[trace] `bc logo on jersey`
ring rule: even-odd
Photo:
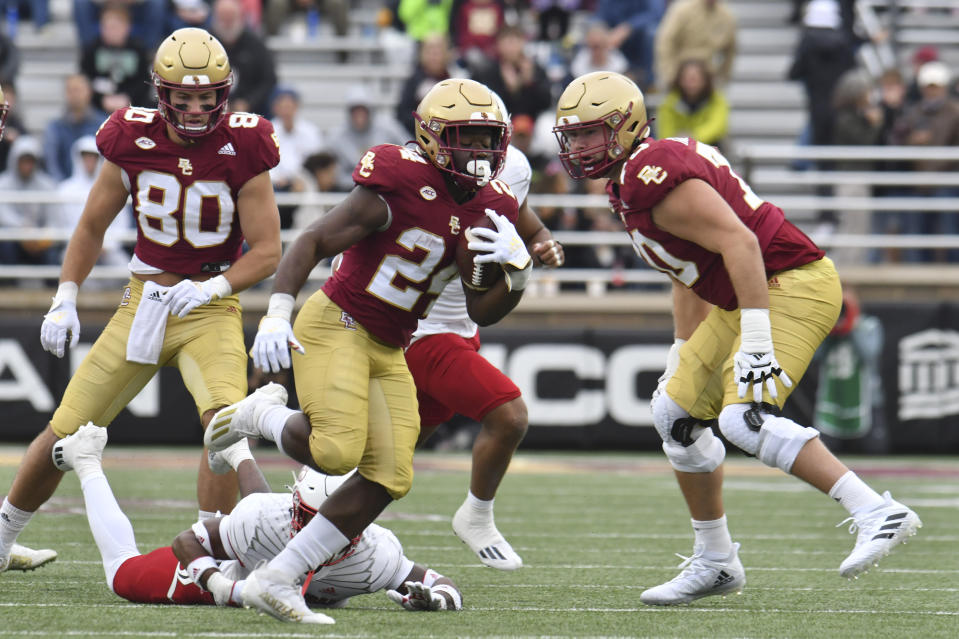
[[[449,225],[452,235],[458,235],[461,229],[460,222],[458,216],[450,216]]]
[[[193,171],[192,165],[189,159],[185,158],[179,158],[178,167],[182,172],[182,174],[187,176],[192,175]]]
[[[651,183],[661,184],[669,174],[659,166],[646,165],[642,168],[637,177],[647,185]]]

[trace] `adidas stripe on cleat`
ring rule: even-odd
[[[851,517],[840,523],[837,527],[853,521],[849,528],[850,533],[858,533],[854,549],[842,563],[839,570],[841,576],[848,578],[855,578],[874,567],[900,543],[905,543],[908,538],[915,535],[922,524],[917,514],[906,506],[892,499],[891,495],[888,491],[883,493],[884,505],[857,518]]]
[[[745,584],[745,571],[738,557],[739,543],[734,543],[730,554],[726,560],[718,561],[705,559],[702,548],[694,548],[694,554],[688,558],[678,555],[685,560],[680,565],[681,573],[670,581],[644,591],[640,596],[641,602],[651,605],[669,605],[686,604],[703,597],[728,594],[732,592],[741,592]]]

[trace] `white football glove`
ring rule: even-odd
[[[420,582],[408,581],[404,584],[408,592],[404,595],[395,590],[386,590],[387,596],[395,603],[410,611],[429,611],[444,610],[448,607],[445,597],[432,591],[431,587],[425,585]]]
[[[261,319],[251,352],[254,365],[264,371],[276,373],[291,366],[290,348],[304,355],[305,350],[295,337],[289,320],[278,317],[267,317]]]
[[[484,252],[474,258],[476,264],[494,262],[503,265],[510,265],[519,270],[525,269],[531,262],[530,255],[525,244],[518,234],[513,224],[504,216],[498,214],[491,209],[485,209],[486,214],[494,223],[496,230],[479,227],[472,227],[471,232],[475,239],[469,242],[467,247],[471,250]]]
[[[208,451],[208,464],[211,470],[215,474],[224,474],[236,469],[243,460],[249,459],[253,459],[248,443],[248,439],[244,437],[235,443],[220,451]]]
[[[751,384],[753,389],[753,402],[762,402],[764,384],[772,398],[778,398],[776,380],[777,376],[786,388],[791,387],[792,381],[779,364],[774,355],[768,309],[741,309],[741,348],[734,356],[734,375],[738,385],[738,396],[744,399]]]
[[[306,351],[294,336],[290,320],[295,302],[293,295],[283,293],[273,293],[270,298],[266,316],[260,321],[251,352],[254,365],[264,371],[276,373],[291,366],[290,348],[304,355]]]
[[[232,288],[228,280],[224,276],[220,275],[202,282],[197,282],[187,279],[182,280],[168,289],[165,294],[165,302],[170,310],[170,314],[183,318],[191,311],[197,307],[226,296],[232,292]]]
[[[68,341],[70,349],[78,343],[80,331],[80,325],[76,308],[76,298],[78,287],[74,282],[65,282],[60,285],[49,311],[45,316],[41,328],[41,342],[43,349],[53,354],[60,359],[64,356]]]

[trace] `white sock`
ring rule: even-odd
[[[0,557],[6,556],[10,551],[19,534],[26,526],[32,517],[34,513],[29,511],[25,511],[15,507],[5,497],[0,508]]]
[[[726,559],[732,550],[732,543],[727,524],[727,519],[724,514],[720,519],[702,521],[691,519],[695,537],[694,546],[702,546],[704,557],[711,560]]]
[[[467,497],[463,504],[469,513],[471,522],[487,522],[492,523],[493,519],[493,506],[495,499],[487,500],[482,500],[478,498],[469,490]]]
[[[841,477],[837,481],[830,490],[828,494],[837,501],[854,517],[880,507],[885,503],[883,498],[858,477],[851,469]]]
[[[272,406],[264,410],[261,416],[261,423],[257,426],[265,438],[269,439],[275,443],[279,451],[286,454],[282,447],[282,433],[288,420],[291,416],[300,412],[287,407],[278,405]]]
[[[107,582],[111,589],[116,572],[127,559],[139,555],[132,526],[129,520],[120,508],[105,476],[101,473],[81,480],[86,513],[90,528],[100,553]]]
[[[79,462],[75,467],[74,470],[82,486],[82,485],[85,480],[97,477],[105,477],[102,466],[98,461],[89,460]]]
[[[197,521],[200,522],[210,519],[215,518],[219,513],[219,511],[213,512],[200,509],[199,508],[198,513],[198,517]]]
[[[268,563],[269,569],[280,573],[291,583],[304,574],[319,567],[337,552],[347,546],[351,542],[340,530],[321,514],[317,513],[307,525],[293,537],[284,549]]]

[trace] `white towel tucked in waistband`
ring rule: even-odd
[[[167,320],[169,316],[169,310],[165,303],[163,295],[167,288],[148,280],[144,285],[140,301],[133,320],[128,339],[126,357],[127,361],[148,364],[157,364],[164,340]]]

